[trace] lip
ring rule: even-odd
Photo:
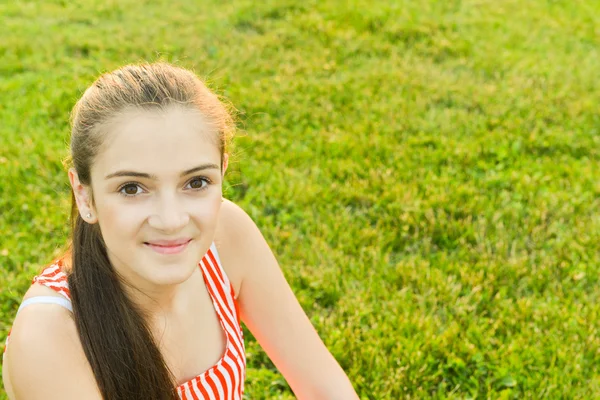
[[[191,241],[191,239],[177,239],[179,240],[165,241],[161,241],[145,242],[144,245],[148,247],[154,251],[160,254],[177,254],[183,252]]]
[[[168,247],[172,247],[177,246],[188,243],[192,239],[190,238],[180,238],[182,239],[168,240],[158,240],[146,242],[144,243],[146,244],[154,246]]]

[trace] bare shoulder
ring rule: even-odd
[[[253,256],[252,252],[256,249],[256,244],[265,245],[263,236],[251,217],[240,207],[234,203],[228,200],[224,200],[220,212],[217,228],[215,235],[215,243],[223,266],[233,286],[236,297],[239,295],[244,275],[247,270],[247,261]]]
[[[215,239],[227,274],[235,275],[240,313],[241,319],[285,378],[298,398],[323,399],[341,398],[359,400],[347,376],[320,338],[294,294],[272,250],[254,222],[242,209],[230,202],[224,201],[219,223],[218,235]]]
[[[72,315],[67,309],[56,304],[32,304],[21,309],[12,326],[9,344],[6,351],[3,368],[10,382],[11,389],[16,399],[74,399],[78,398],[101,399],[93,374],[83,351]],[[28,291],[24,299],[37,296],[62,296],[51,289],[35,283]]]

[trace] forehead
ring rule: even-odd
[[[103,130],[105,134],[103,145],[92,166],[92,175],[104,174],[123,169],[156,174],[178,174],[182,171],[203,163],[209,162],[219,165],[221,156],[218,144],[218,131],[199,112],[181,107],[171,107],[164,110],[129,110],[111,121]]]

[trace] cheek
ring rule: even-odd
[[[146,212],[142,207],[136,207],[133,205],[126,205],[106,202],[98,206],[97,212],[100,228],[107,243],[112,242],[119,246],[119,240],[126,237],[130,237],[138,231],[145,218]]]
[[[207,228],[216,226],[216,223],[218,219],[218,215],[220,208],[222,202],[220,197],[217,199],[207,199],[203,201],[196,202],[193,206],[190,215],[199,222]]]

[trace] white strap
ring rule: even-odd
[[[70,311],[73,311],[71,303],[72,302],[65,298],[54,297],[50,296],[38,296],[32,297],[27,299],[22,302],[16,314],[24,307],[31,304],[46,303],[58,304],[66,308]]]
[[[210,247],[211,251],[212,250],[217,262],[222,266],[222,265],[216,246],[217,245],[213,242]]]

